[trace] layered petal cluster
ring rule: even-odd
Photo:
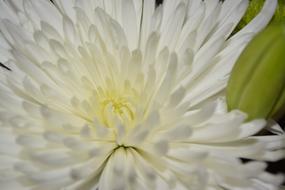
[[[52,3],[46,0],[1,0],[0,5],[0,62],[10,69],[1,69],[0,78],[0,189],[8,190],[162,190],[277,190],[283,180],[283,176],[267,174],[265,161],[275,161],[284,157],[284,134],[265,136],[255,136],[267,125],[263,119],[246,122],[246,115],[238,110],[227,112],[223,94],[232,67],[240,53],[255,34],[265,27],[274,13],[277,0],[267,0],[262,10],[253,21],[236,34],[230,37],[233,30],[243,15],[248,5],[248,0],[167,0],[157,8],[154,0],[56,0]],[[249,160],[244,163],[241,158]]]

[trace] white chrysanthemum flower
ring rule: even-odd
[[[283,180],[282,176],[269,174],[265,170],[266,165],[263,161],[275,161],[284,157],[284,135],[253,136],[265,126],[265,121],[259,120],[245,122],[246,116],[238,111],[227,112],[223,98],[218,98],[226,85],[231,68],[239,55],[250,39],[268,23],[274,12],[277,0],[267,0],[260,14],[248,25],[234,36],[229,36],[243,15],[247,7],[247,0],[227,0],[223,2],[216,0],[166,0],[160,7],[155,7],[155,0],[57,0],[53,4],[46,0],[0,0],[1,31],[0,40],[0,61],[12,71],[1,69],[0,80],[0,189],[7,190],[154,190],[162,189],[189,190],[275,190]],[[244,164],[240,158],[250,159]]]

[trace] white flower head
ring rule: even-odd
[[[244,28],[233,36],[229,37],[235,27],[245,12],[248,4],[248,0],[167,0],[157,8],[154,0],[55,0],[53,4],[46,0],[0,0],[0,61],[12,71],[1,69],[0,78],[0,190],[156,190],[160,189],[179,190],[267,190],[278,189],[283,176],[267,174],[265,161],[275,161],[284,157],[284,134],[268,136],[253,136],[266,126],[263,119],[246,122],[246,115],[236,110],[228,113],[222,95],[231,69],[240,53],[254,35],[266,26],[275,11],[277,0],[267,0],[261,12]],[[248,159],[250,162],[243,163],[240,158]]]

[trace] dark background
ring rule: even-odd
[[[274,163],[269,162],[268,165],[269,165],[268,167],[268,171],[272,172],[273,173],[284,173],[285,175],[285,159],[282,160],[278,162],[272,162]],[[285,122],[285,114],[278,122],[282,127],[284,130]],[[10,70],[10,69],[1,63],[0,62],[0,68],[1,66],[3,70],[4,69]],[[157,4],[157,5],[162,3],[164,1],[162,0],[156,0]],[[285,185],[285,182],[284,183]]]

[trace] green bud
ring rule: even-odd
[[[281,24],[275,24],[270,26],[256,36],[245,49],[239,58],[233,69],[227,88],[227,101],[229,110],[235,109],[239,109],[249,114],[249,119],[260,118],[270,118],[272,117],[276,119],[284,113],[285,103],[285,25]]]

